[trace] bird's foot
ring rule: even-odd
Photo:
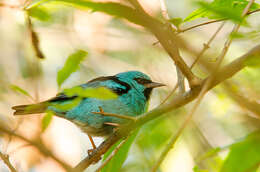
[[[87,151],[88,155],[89,156],[93,153],[95,149],[90,149]]]
[[[88,156],[91,156],[92,154],[95,150],[96,149],[90,149],[86,152],[88,152]],[[100,157],[96,159],[95,159],[93,163],[94,164],[98,162],[103,158]]]

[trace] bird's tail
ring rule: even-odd
[[[47,103],[46,102],[43,102],[36,104],[22,105],[14,106],[11,108],[15,110],[14,115],[25,115],[29,114],[42,113],[46,111],[47,107]]]

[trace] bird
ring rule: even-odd
[[[76,88],[86,89],[93,88],[99,88],[103,87],[109,90],[115,94],[117,98],[109,99],[103,99],[92,97],[83,97],[77,94],[69,95],[63,91],[59,93],[54,97],[40,103],[14,106],[11,108],[15,110],[14,115],[23,115],[44,113],[50,111],[55,115],[69,120],[90,136],[107,136],[111,134],[116,126],[112,124],[118,124],[120,125],[126,123],[127,119],[124,119],[113,116],[103,116],[105,115],[94,113],[101,111],[107,113],[118,114],[127,116],[136,117],[147,111],[150,97],[153,88],[160,87],[165,85],[161,83],[154,82],[145,74],[139,71],[129,71],[110,76],[104,76],[98,77],[80,85],[71,88],[71,89]],[[67,108],[59,108],[63,106]]]

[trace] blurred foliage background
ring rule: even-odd
[[[149,109],[153,109],[164,100],[174,87],[177,81],[177,76],[174,63],[152,34],[142,27],[120,18],[120,12],[117,17],[95,11],[102,11],[93,6],[84,5],[84,0],[35,0],[31,1],[19,0],[0,0],[0,122],[1,128],[6,128],[28,139],[41,144],[48,148],[54,156],[72,166],[77,165],[87,154],[87,150],[92,148],[87,136],[71,123],[63,119],[44,114],[14,117],[11,107],[18,104],[27,104],[45,100],[53,96],[60,90],[83,83],[98,76],[110,75],[129,70],[140,70],[152,77],[152,80],[166,84],[168,86],[154,91],[150,103]],[[178,140],[174,148],[170,150],[158,170],[162,172],[203,172],[228,171],[235,172],[260,171],[260,123],[259,119],[260,115],[254,109],[260,106],[260,75],[259,60],[253,59],[246,68],[236,74],[233,78],[211,90],[204,98],[192,121]],[[224,26],[217,35],[210,46],[192,70],[196,75],[205,78],[216,62],[217,57],[235,23],[241,23],[241,29],[235,35],[231,35],[233,42],[223,62],[226,64],[250,50],[255,45],[260,43],[260,13],[252,13],[244,20],[240,17],[243,10],[249,1],[245,0],[224,0],[204,1],[182,0],[164,0],[172,23],[177,26],[178,36],[182,56],[187,64],[191,65],[203,47],[221,24],[217,22],[185,31],[185,29],[207,21],[223,19],[227,20]],[[181,125],[193,105],[191,103],[144,125],[128,145],[117,161],[112,161],[102,171],[150,171],[169,141]],[[32,144],[4,132],[0,129],[0,153],[6,155],[15,169],[19,171],[64,171],[61,165],[49,157],[45,156]],[[139,0],[146,12],[159,20],[163,20],[160,0]],[[0,161],[0,171],[6,171],[10,170],[4,161]],[[255,1],[250,11],[260,10],[260,1]],[[86,171],[94,171],[102,162],[88,168]],[[129,6],[126,0],[112,0]],[[104,138],[94,138],[97,144],[101,143]],[[251,109],[246,101],[255,103]],[[90,1],[98,3],[109,2],[108,1]],[[26,10],[21,9],[26,6]]]

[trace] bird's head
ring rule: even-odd
[[[160,83],[154,82],[150,79],[150,77],[143,73],[138,71],[129,71],[127,72],[120,73],[116,75],[115,75],[119,80],[130,85],[130,87],[131,87],[142,93],[143,93],[147,100],[150,98],[151,90],[152,92],[153,88],[164,86],[166,85]]]

